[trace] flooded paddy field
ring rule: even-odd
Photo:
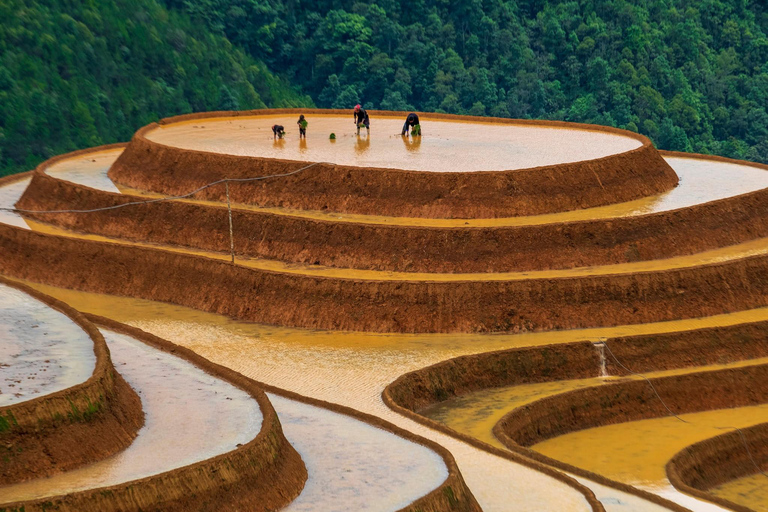
[[[658,418],[606,426],[574,432],[538,443],[531,448],[550,457],[680,502],[697,510],[721,510],[718,506],[707,504],[686,496],[674,489],[667,479],[664,466],[680,450],[702,440],[720,435],[731,430],[768,422],[768,405],[761,405],[680,415],[680,419],[673,417]],[[764,485],[768,485],[768,479],[762,475]]]
[[[93,373],[96,362],[93,339],[69,317],[19,290],[0,283],[0,407],[11,405],[66,389],[82,383],[89,379]]]
[[[330,512],[359,511],[388,511],[401,509],[438,487],[448,476],[447,468],[439,455],[427,448],[347,416],[318,407],[301,403],[271,393],[267,395],[278,413],[285,436],[303,457],[309,476],[302,493],[283,510],[290,512],[322,510]]]
[[[330,162],[342,165],[439,172],[494,171],[520,169],[599,158],[636,149],[641,146],[639,141],[629,137],[595,131],[492,123],[437,120],[426,115],[421,117],[423,137],[400,137],[404,118],[372,115],[370,133],[363,129],[358,137],[351,110],[349,116],[312,114],[307,116],[309,124],[306,140],[299,141],[297,123],[298,115],[271,115],[231,118],[215,118],[178,122],[161,126],[145,134],[149,140],[173,147],[219,153],[313,162]],[[274,140],[271,126],[283,125],[287,132],[285,139]],[[336,134],[335,141],[329,139],[331,132]]]
[[[763,512],[768,511],[768,477],[762,473],[761,472],[729,482],[710,490],[711,494],[750,508],[758,512]]]
[[[88,466],[49,477],[0,488],[0,503],[4,503],[48,497],[89,489],[109,486],[161,473],[224,453],[252,440],[261,430],[262,415],[258,403],[243,390],[210,375],[188,362],[149,346],[128,336],[103,330],[115,367],[141,398],[145,419],[144,425],[131,445],[121,453]]]
[[[511,496],[537,507],[550,503],[553,509],[570,499],[571,506],[582,507],[582,498],[561,483],[417,424],[390,411],[381,401],[380,394],[384,387],[402,374],[460,355],[485,352],[518,346],[533,346],[620,335],[660,332],[672,332],[715,325],[730,325],[760,318],[768,320],[768,309],[680,322],[669,322],[604,329],[509,335],[404,335],[317,331],[292,329],[235,321],[219,316],[171,305],[142,300],[104,296],[34,285],[45,292],[57,297],[80,310],[106,316],[137,327],[190,348],[213,361],[228,366],[257,380],[313,397],[356,408],[383,418],[409,430],[434,440],[448,448],[455,457],[466,481],[485,510],[506,510],[504,503]],[[609,510],[661,510],[665,508],[623,492],[579,478],[601,496]],[[554,393],[567,384],[554,384]],[[524,492],[519,482],[526,482],[528,492]]]
[[[402,375],[459,356],[517,347],[529,347],[638,334],[660,333],[768,319],[768,307],[698,318],[602,328],[514,334],[401,335],[308,330],[248,323],[165,303],[72,291],[29,283],[76,308],[134,326],[189,349],[214,362],[275,387],[371,414],[444,446],[455,458],[464,479],[486,512],[519,509],[543,511],[590,511],[583,489],[413,421],[387,408],[380,395],[387,385]],[[307,141],[297,140],[294,115],[186,120],[159,126],[146,133],[148,140],[180,148],[233,155],[430,172],[502,171],[593,159],[631,151],[641,145],[637,139],[597,131],[422,119],[423,138],[401,138],[402,118],[372,117],[371,132],[355,135],[350,117],[311,115]],[[173,365],[130,337],[106,332],[115,365],[146,402],[147,424],[130,449],[105,461],[53,478],[0,489],[0,502],[57,494],[127,481],[213,456],[250,440],[258,433],[261,419],[256,402],[217,385],[212,377]],[[344,415],[270,394],[288,440],[301,455],[309,474],[304,490],[286,510],[397,510],[440,486],[449,474],[444,460],[434,451]],[[672,500],[697,512],[723,509],[682,494],[671,487],[662,470],[674,453],[696,441],[717,435],[716,424],[746,426],[768,421],[765,406],[693,414],[699,427],[686,430],[658,419],[574,432],[534,446],[538,452]],[[768,172],[748,165],[667,155],[666,159],[680,178],[680,185],[666,193],[601,207],[541,215],[478,219],[393,217],[233,204],[232,208],[333,222],[448,228],[537,225],[646,215],[689,207],[768,188]],[[570,269],[483,273],[394,272],[304,264],[256,258],[238,258],[236,265],[321,279],[435,282],[541,280],[664,271],[737,260],[768,253],[768,239],[756,236],[745,242],[673,258]],[[510,410],[548,396],[616,381],[617,377],[601,377],[597,366],[594,377],[487,390],[435,405],[423,414],[500,449],[505,449],[492,435],[493,426]],[[112,148],[60,160],[45,171],[49,176],[100,190],[157,199],[163,196],[115,184],[106,173],[124,149]],[[227,254],[75,232],[0,211],[0,222],[46,234],[196,255],[202,259],[230,260]],[[595,494],[609,512],[669,511],[667,506],[586,478],[574,477]],[[714,491],[755,503],[762,496],[751,478],[743,478]],[[13,206],[29,183],[28,179],[0,187],[0,206]],[[653,377],[767,362],[756,360],[646,374]],[[289,130],[286,139],[274,141],[270,125],[283,124]],[[183,200],[222,207],[223,202]],[[184,410],[202,402],[191,415]],[[331,130],[337,134],[335,143],[328,139]],[[216,422],[223,416],[235,421]]]
[[[260,432],[262,417],[258,403],[244,391],[210,375],[188,362],[154,348],[123,334],[103,330],[115,367],[140,397],[145,417],[144,425],[131,445],[121,453],[85,467],[54,476],[0,488],[0,503],[4,503],[41,498],[118,484],[154,475],[203,460],[234,449],[254,438]]]
[[[638,200],[604,206],[550,214],[486,219],[440,219],[395,217],[262,207],[236,203],[231,206],[236,209],[271,212],[275,214],[341,222],[372,224],[433,227],[492,227],[538,225],[644,215],[669,211],[727,198],[768,188],[768,172],[752,166],[739,164],[674,156],[665,158],[680,178],[680,184],[670,191]],[[107,175],[108,169],[124,150],[117,148],[71,158],[54,164],[45,172],[53,177],[108,192],[116,192],[153,199],[165,197],[160,194],[133,189],[112,181]],[[20,197],[26,185],[0,187],[10,198],[21,188],[16,198]],[[222,203],[191,198],[182,201],[218,206]]]

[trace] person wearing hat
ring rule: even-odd
[[[410,127],[410,134],[413,136],[421,136],[421,131],[418,114],[414,113],[409,113],[403,127],[401,135],[406,137]]]
[[[369,118],[367,111],[358,104],[354,108],[354,122],[357,127],[357,133],[359,136],[361,126],[365,126],[365,127],[369,134],[370,127],[370,123]]]

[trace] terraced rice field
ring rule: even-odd
[[[0,261],[0,272],[82,311],[141,329],[265,385],[287,440],[299,453],[308,473],[301,492],[285,507],[290,510],[414,510],[433,498],[432,510],[590,510],[629,511],[766,509],[760,471],[768,468],[768,440],[755,438],[730,453],[727,482],[697,468],[680,465],[682,477],[669,477],[667,464],[689,446],[725,433],[727,427],[753,427],[767,422],[764,372],[768,358],[768,218],[761,209],[768,186],[766,168],[745,163],[679,155],[648,156],[648,168],[626,159],[653,148],[634,135],[572,128],[423,118],[424,140],[399,137],[400,118],[381,117],[358,139],[348,118],[320,113],[310,117],[310,139],[274,141],[268,129],[275,122],[291,127],[298,113],[187,119],[146,129],[127,147],[102,148],[60,159],[0,187],[0,248],[10,256]],[[244,391],[208,376],[121,334],[105,332],[115,365],[142,398],[146,424],[131,446],[118,455],[75,471],[0,488],[2,503],[114,485],[202,461],[249,443],[261,429],[258,403]],[[390,173],[412,173],[402,180],[489,179],[483,212],[468,216],[471,196],[387,197],[363,188],[335,193],[344,181],[401,179]],[[545,208],[527,185],[567,164],[582,181],[576,193],[585,198],[578,208],[564,200]],[[229,184],[177,199],[216,177],[233,179],[245,164],[255,176],[297,171],[289,178]],[[263,199],[276,189],[275,180],[286,189],[278,205]],[[517,200],[493,212],[493,195]],[[164,376],[175,372],[139,362],[175,366],[182,383]],[[332,162],[320,170],[304,169],[310,162]],[[605,201],[613,187],[624,200]],[[311,185],[318,196],[302,197]],[[138,162],[164,162],[153,169]],[[334,172],[350,173],[336,183]]]

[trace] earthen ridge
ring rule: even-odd
[[[245,320],[296,327],[384,332],[511,332],[643,323],[711,315],[765,306],[768,299],[768,256],[758,255],[737,260],[687,268],[645,273],[520,281],[461,282],[367,281],[281,273],[233,265],[223,261],[158,249],[48,235],[3,224],[0,228],[0,243],[12,257],[0,260],[0,270],[16,277],[72,288],[169,302]],[[248,297],[248,301],[231,301],[231,295]]]
[[[474,218],[528,215],[585,208],[636,199],[669,190],[677,184],[678,178],[645,136],[616,129],[551,121],[521,121],[441,115],[439,119],[458,119],[470,121],[574,128],[618,134],[641,141],[641,147],[629,151],[593,160],[511,171],[482,171],[461,173],[425,172],[319,164],[297,175],[231,187],[233,201],[260,205],[341,212],[417,217],[452,218]],[[152,124],[137,131],[129,145],[110,170],[110,175],[115,181],[140,189],[175,195],[184,189],[197,187],[225,177],[239,178],[288,172],[309,165],[304,162],[219,154],[170,147],[147,139],[145,134],[160,125]],[[346,111],[294,109],[276,109],[236,113],[251,116],[296,113],[338,114]],[[197,113],[160,122],[165,125],[175,121],[220,117],[222,113]],[[221,191],[209,189],[200,197],[221,200],[223,195]],[[401,115],[393,112],[380,114]]]
[[[471,492],[466,485],[453,457],[444,447],[427,439],[400,428],[382,419],[351,408],[305,396],[260,382],[255,381],[227,368],[211,362],[189,349],[140,330],[109,319],[92,315],[86,315],[96,323],[110,329],[123,332],[155,347],[188,360],[212,374],[220,376],[245,389],[246,384],[251,389],[258,389],[260,394],[267,391],[291,400],[325,409],[348,416],[413,442],[424,446],[440,455],[448,469],[448,478],[436,489],[402,509],[398,512],[480,512],[480,508]]]
[[[382,399],[387,406],[395,412],[429,428],[443,433],[479,449],[497,456],[539,471],[565,483],[583,494],[594,511],[604,510],[602,503],[597,499],[592,490],[561,471],[566,471],[589,479],[606,486],[612,487],[660,505],[674,512],[691,512],[690,510],[659,496],[581,469],[541,455],[528,448],[516,446],[503,450],[488,444],[474,437],[457,431],[441,423],[428,418],[407,407],[400,405],[392,395],[392,391],[401,380],[397,379],[382,392]]]
[[[605,383],[600,386],[578,389],[540,399],[511,411],[501,419],[494,429],[494,433],[503,432],[507,438],[522,446],[530,446],[554,437],[580,430],[633,421],[670,416],[668,408],[678,414],[683,414],[718,409],[756,405],[768,402],[768,365],[763,364],[710,371],[704,371],[649,379],[656,391],[663,399],[663,404],[646,380]]]
[[[475,272],[525,271],[615,264],[680,256],[750,241],[768,235],[768,188],[754,192],[680,209],[646,215],[527,226],[447,228],[367,224],[313,219],[236,208],[233,212],[236,254],[299,263],[313,263],[330,266],[389,271],[454,273]],[[229,242],[225,207],[169,201],[87,214],[29,214],[32,218],[70,229],[108,236],[217,251],[229,251]],[[142,197],[101,191],[48,176],[45,171],[63,157],[39,165],[30,184],[19,203],[19,207],[32,210],[89,209],[146,200]],[[703,155],[685,155],[692,158],[711,159]],[[753,164],[758,168],[768,170],[768,166]],[[711,158],[715,161],[735,161]]]
[[[0,485],[6,485],[65,471],[104,459],[126,448],[133,440],[144,421],[140,400],[112,365],[108,348],[102,334],[78,312],[64,303],[17,282],[9,281],[0,275],[0,284],[17,289],[65,315],[86,333],[93,342],[96,363],[92,374],[86,381],[66,389],[0,408],[0,442],[5,447],[3,461],[0,465]]]
[[[183,511],[191,510],[212,511],[242,507],[255,511],[271,511],[281,508],[298,496],[307,478],[306,469],[299,455],[284,437],[277,415],[261,387],[251,380],[227,368],[214,364],[191,351],[139,330],[102,317],[85,315],[94,323],[113,331],[131,336],[158,349],[189,361],[214,376],[231,383],[247,392],[258,402],[263,417],[261,430],[253,440],[231,451],[197,463],[149,477],[108,487],[77,492],[62,496],[2,505],[0,510],[14,510],[39,511],[55,509],[62,512],[122,512],[146,510]]]
[[[677,453],[666,465],[667,478],[680,491],[717,504],[738,512],[755,512],[750,508],[706,492],[710,489],[729,481],[754,474],[757,470],[750,458],[754,458],[758,465],[762,465],[760,469],[765,472],[768,467],[768,423],[765,423],[742,429],[743,439],[739,432],[734,430],[689,446]],[[745,450],[744,439],[749,443],[750,453]]]
[[[438,430],[488,451],[495,453],[496,448],[425,417],[417,412],[436,403],[479,390],[537,382],[595,377],[599,363],[597,352],[591,341],[584,341],[550,346],[517,348],[456,357],[403,375],[388,385],[382,394],[385,403],[395,411],[431,428]],[[619,337],[605,340],[613,353],[622,363],[635,371],[664,370],[764,357],[768,352],[768,340],[765,336],[767,320],[724,327],[715,327],[661,334]],[[505,446],[516,454],[636,495],[674,510],[688,510],[656,495],[545,456],[513,441],[500,429],[495,429],[494,433],[498,439],[506,438]],[[607,368],[610,375],[622,375],[623,370],[608,357]],[[709,499],[711,495],[693,493],[674,482],[672,483],[686,492]],[[732,504],[719,503],[735,510],[742,510]]]

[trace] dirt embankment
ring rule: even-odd
[[[681,491],[714,502],[738,512],[753,512],[748,508],[710,494],[706,491],[730,481],[754,474],[759,471],[768,472],[768,423],[763,423],[752,427],[731,431],[687,447],[676,454],[666,465],[666,472],[671,483]],[[745,448],[745,442],[749,449]]]
[[[691,254],[768,236],[768,189],[674,211],[641,216],[528,226],[473,228],[449,228],[364,224],[313,219],[262,212],[233,210],[234,246],[237,255],[262,257],[281,261],[363,269],[420,272],[482,272],[523,271],[603,265],[658,259]],[[84,214],[75,213],[33,214],[32,218],[66,228],[100,235],[226,252],[230,249],[228,216],[226,208],[173,201],[138,205]],[[40,165],[17,207],[32,210],[87,210],[146,200],[141,197],[104,192],[54,178],[44,173],[51,164],[69,156],[63,155]]]
[[[402,281],[364,281],[265,271],[186,254],[42,234],[3,224],[0,228],[0,247],[7,256],[0,260],[0,271],[12,276],[74,289],[164,301],[245,320],[296,327],[385,332],[510,332],[633,324],[712,315],[768,305],[768,255],[697,267],[652,273],[543,280],[428,282]]]
[[[298,496],[307,478],[307,471],[299,455],[284,437],[277,415],[262,389],[253,381],[233,371],[210,362],[189,350],[125,325],[107,319],[88,315],[92,321],[111,330],[132,336],[154,347],[192,362],[214,376],[225,380],[248,392],[258,402],[263,415],[262,429],[252,441],[224,454],[184,467],[142,479],[108,487],[72,493],[64,496],[0,505],[0,510],[15,511],[34,511],[55,510],[63,512],[125,512],[146,510],[183,511],[211,511],[244,509],[265,512],[280,509]]]
[[[171,352],[248,391],[259,400],[264,416],[264,427],[258,437],[250,443],[234,451],[197,464],[145,479],[118,486],[75,494],[51,501],[63,511],[90,510],[109,511],[152,510],[159,509],[173,511],[192,510],[203,511],[233,510],[239,507],[256,511],[277,510],[292,500],[300,490],[308,475],[298,455],[285,440],[273,409],[263,393],[264,389],[287,398],[345,414],[425,446],[437,452],[448,466],[448,477],[438,488],[403,508],[400,512],[480,512],[479,506],[465,483],[451,454],[441,446],[372,416],[345,407],[316,400],[251,380],[233,371],[210,362],[190,350],[134,328],[104,318],[88,315],[93,321],[110,329],[130,335],[162,350]],[[44,510],[41,501],[25,505],[27,510]]]
[[[78,312],[61,302],[23,285],[9,281],[0,276],[0,283],[20,290],[64,314],[86,332],[93,341],[96,362],[93,374],[84,382],[67,389],[0,408],[0,485],[6,485],[65,471],[106,458],[122,450],[132,442],[143,423],[143,415],[140,399],[113,367],[106,343],[99,331]]]
[[[618,489],[677,511],[688,510],[658,496],[546,457],[516,443],[497,427],[494,432],[499,439],[505,439],[510,452],[504,452],[420,415],[418,411],[444,400],[485,389],[552,381],[595,377],[599,375],[600,361],[597,349],[591,342],[580,342],[552,346],[521,348],[458,357],[403,375],[388,386],[381,395],[390,408],[418,422],[495,454],[512,458],[522,456],[531,463],[543,463]],[[768,321],[672,333],[605,339],[608,347],[622,364],[634,371],[662,370],[731,362],[768,356]],[[720,392],[709,384],[715,383],[726,388],[728,393],[741,396],[748,385],[761,381],[754,376],[766,375],[763,368],[753,374],[731,375],[727,373],[710,376],[689,384],[680,384],[670,380],[661,389],[684,387],[687,394],[676,398],[681,402],[702,403],[702,398]],[[617,388],[615,395],[627,398],[611,406],[613,422],[624,421],[628,416],[627,410],[637,409],[636,400],[645,402],[643,413],[651,416],[668,414],[644,381],[635,381],[629,390]],[[567,416],[572,406],[575,410],[587,403],[612,404],[599,390],[600,397],[582,395],[564,400],[547,409],[556,418]],[[523,427],[530,423],[532,430],[549,428],[548,418],[531,420],[529,415],[522,413],[517,416]],[[627,374],[606,352],[607,372],[615,377]],[[562,425],[562,433],[579,428],[583,419]],[[759,403],[763,400],[761,392],[747,396],[744,403]],[[726,394],[722,401],[729,406],[732,402]],[[653,401],[658,406],[649,408]]]
[[[676,414],[680,414],[761,404],[768,401],[768,364],[649,379],[664,402],[660,401],[646,380],[634,380],[581,389],[545,398],[511,411],[494,427],[494,434],[505,444],[513,443],[522,446],[529,446],[570,432],[612,424],[666,416],[670,414],[665,405]]]
[[[600,371],[600,355],[592,342],[585,341],[551,346],[518,348],[457,357],[401,376],[387,387],[385,393],[398,405],[412,411],[418,411],[442,401],[469,393],[486,389],[552,381],[597,377]],[[613,376],[624,376],[629,374],[617,365],[611,353],[626,367],[635,372],[656,371],[724,363],[768,357],[768,322],[754,322],[732,326],[701,329],[671,333],[610,338],[604,340],[611,351],[606,353],[606,372]]]
[[[679,179],[646,137],[634,133],[611,128],[549,121],[524,121],[444,115],[434,116],[443,119],[582,129],[612,133],[636,139],[643,145],[634,150],[593,160],[511,171],[475,172],[424,172],[319,164],[294,175],[280,178],[232,185],[229,189],[234,202],[301,209],[413,217],[456,218],[501,217],[547,213],[592,207],[654,195],[672,189]],[[171,147],[148,140],[146,134],[158,125],[153,124],[140,129],[110,171],[110,177],[117,182],[139,189],[174,195],[184,193],[222,178],[245,178],[287,173],[305,167],[308,163],[302,162],[220,154]],[[265,115],[300,112],[294,109],[276,109],[233,113],[201,113],[162,120],[162,125],[178,121],[226,116]],[[200,196],[217,201],[224,198],[223,189],[210,188]],[[327,110],[300,111],[304,113],[331,114],[350,112]],[[371,112],[375,115],[403,115],[403,113]]]

